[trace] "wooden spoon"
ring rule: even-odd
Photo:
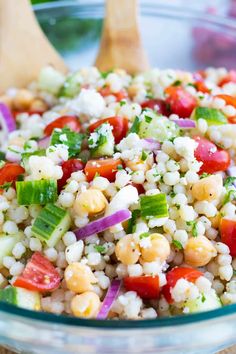
[[[29,0],[0,0],[0,93],[5,91],[8,87],[24,87],[37,77],[40,70],[45,65],[50,64],[62,72],[66,72],[67,69],[62,59],[48,41],[46,37],[43,33],[35,17],[31,6]]]
[[[95,64],[101,71],[107,71],[116,68],[124,69],[131,74],[133,74],[147,70],[149,66],[146,54],[142,46],[138,24],[138,7],[137,0],[106,0],[106,12],[100,48]]]

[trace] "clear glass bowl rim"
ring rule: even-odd
[[[233,315],[236,311],[236,304],[229,305],[215,310],[189,315],[177,316],[166,318],[160,318],[149,320],[105,320],[81,319],[69,316],[60,315],[60,316],[54,314],[42,312],[37,312],[28,310],[0,302],[0,312],[11,315],[21,317],[27,320],[39,321],[48,324],[85,327],[100,329],[104,328],[114,330],[144,328],[153,328],[170,327],[189,324]],[[145,1],[145,3],[141,3],[141,12],[151,15],[157,15],[165,17],[179,18],[188,20],[190,19],[203,20],[207,23],[220,26],[233,31],[236,35],[236,21],[220,16],[215,16],[197,11],[187,10],[180,7],[161,6]],[[45,3],[33,6],[36,11],[51,9],[75,8],[77,6],[84,6],[93,8],[98,7],[101,9],[103,8],[103,1],[97,2],[83,0],[76,1],[62,1]]]

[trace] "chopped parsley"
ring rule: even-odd
[[[102,78],[105,79],[106,79],[109,74],[113,72],[113,70],[107,70],[109,71],[105,71],[100,73]]]
[[[236,177],[228,177],[224,179],[224,184],[223,182],[224,187],[227,187],[225,188],[232,186],[236,180]]]
[[[173,243],[174,247],[180,250],[184,249],[183,248],[183,247],[180,241],[174,239],[173,241],[172,239],[172,245]]]
[[[200,179],[207,178],[205,177],[211,176],[211,174],[204,172],[204,173],[200,175]]]
[[[122,100],[119,102],[120,106],[121,106],[125,105],[127,102],[123,100]]]
[[[191,226],[191,232],[193,237],[197,237],[198,236],[197,227],[197,221],[195,220],[193,221],[188,221],[185,223],[189,226]]]
[[[0,185],[0,190],[4,190],[8,191],[8,190],[12,185],[13,182],[7,182],[2,185]]]
[[[197,89],[197,85],[193,83],[188,83],[187,86],[190,86],[195,88],[196,89]]]
[[[145,122],[148,123],[150,123],[151,122],[153,118],[149,116],[145,115],[144,119],[145,117]]]
[[[174,198],[176,195],[176,193],[172,191],[173,192],[169,192],[171,193],[169,194],[171,198]]]
[[[148,155],[145,151],[142,151],[141,160],[144,161],[147,159]]]
[[[132,211],[132,215],[130,219],[129,218],[128,223],[127,232],[128,234],[131,233],[135,232],[136,224],[137,219],[139,218],[141,214],[141,210],[139,209],[137,209]]]
[[[25,150],[31,149],[31,144],[29,142],[25,142],[23,148]]]
[[[149,237],[151,235],[147,232],[145,232],[139,235],[140,240],[141,239]]]
[[[122,165],[118,165],[117,168],[118,172],[119,171],[124,169]]]
[[[134,121],[131,127],[129,132],[132,133],[138,133],[140,128],[140,123],[141,123],[139,118],[140,117],[136,116]]]
[[[172,85],[173,86],[179,86],[183,83],[179,80],[176,80]]]
[[[106,252],[106,247],[102,245],[94,245],[94,249],[98,252],[101,253],[101,254]]]
[[[60,129],[54,129],[51,139],[51,145],[56,146],[62,144],[60,137],[62,134],[66,136],[67,140],[63,141],[63,145],[68,146],[69,158],[73,157],[77,157],[80,152],[83,139],[84,139],[84,135],[73,131],[67,127],[64,128],[59,130]]]
[[[206,298],[204,294],[202,294],[201,300],[203,304],[206,300]]]
[[[8,150],[12,152],[17,154],[21,154],[21,152],[14,149],[15,148],[9,147],[8,146]]]
[[[229,202],[235,199],[236,199],[236,190],[229,190],[226,194],[225,196],[222,204],[224,205]]]

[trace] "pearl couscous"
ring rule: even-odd
[[[25,89],[10,89],[0,99],[0,116],[2,124],[0,174],[0,300],[32,310],[71,315],[84,318],[111,319],[148,319],[211,310],[236,302],[236,96],[236,86],[231,72],[211,68],[196,73],[154,69],[149,72],[132,77],[123,71],[100,72],[95,68],[82,69],[65,77],[50,66],[42,70],[38,80]]]

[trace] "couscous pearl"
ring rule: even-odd
[[[17,276],[21,274],[23,272],[24,268],[25,267],[23,263],[19,262],[15,262],[10,268],[10,270],[9,270],[11,275],[13,276]]]
[[[110,183],[108,179],[103,177],[97,176],[99,177],[95,177],[92,183],[92,185],[93,187],[102,191],[104,191],[108,188]]]
[[[180,178],[180,176],[179,172],[175,171],[177,172],[168,172],[164,174],[163,179],[165,184],[170,186],[174,186],[175,185],[179,182]]]
[[[54,248],[48,248],[44,250],[44,253],[48,260],[52,262],[55,262],[57,258],[57,254],[58,254],[56,249]]]
[[[219,269],[219,273],[220,279],[224,280],[229,281],[233,275],[233,269],[231,265],[223,265],[225,266],[220,266]]]
[[[77,181],[73,180],[72,181],[71,180],[67,186],[66,185],[65,191],[71,193],[76,193],[78,191],[79,185]]]
[[[64,192],[63,190],[60,195],[58,201],[59,199],[59,202],[62,206],[63,207],[67,208],[72,207],[72,206],[74,202],[74,198],[75,198],[73,194],[68,192]]]
[[[16,234],[18,232],[18,228],[15,222],[8,220],[10,221],[6,221],[3,225],[3,232],[10,235]]]
[[[42,249],[42,245],[39,239],[32,237],[30,239],[29,246],[32,251],[41,251]]]
[[[20,242],[17,242],[12,251],[13,256],[17,259],[20,259],[25,252],[26,250],[25,246]]]
[[[63,241],[65,245],[65,246],[69,246],[74,243],[76,242],[76,237],[74,233],[70,231],[69,231],[67,232],[66,232],[62,239],[63,239]]]
[[[4,268],[5,266],[8,270],[9,269],[13,266],[16,261],[15,258],[14,258],[10,256],[7,256],[3,257],[3,262]]]
[[[139,264],[132,264],[134,265],[129,265],[128,268],[128,272],[129,276],[141,276],[143,274],[143,270],[141,265]]]

